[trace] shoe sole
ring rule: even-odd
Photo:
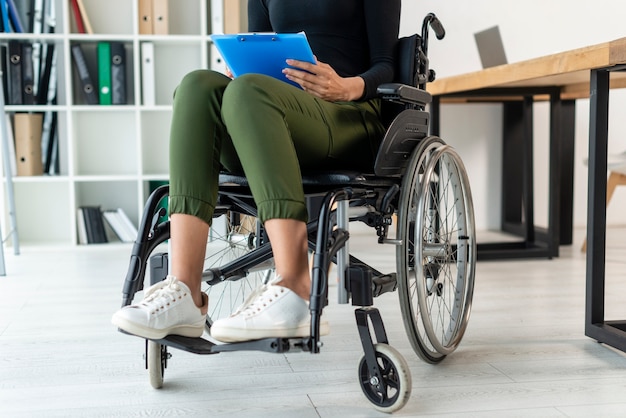
[[[113,317],[112,323],[120,329],[127,333],[140,337],[148,339],[162,339],[169,335],[176,335],[193,338],[197,338],[203,335],[205,322],[204,321],[191,325],[180,325],[174,326],[164,329],[157,329],[147,328],[137,324],[133,323],[122,318]]]
[[[244,329],[230,328],[221,330],[217,328],[217,334],[215,329],[211,329],[211,337],[212,337],[221,342],[229,343],[249,341],[270,338],[299,338],[308,337],[310,334],[310,325],[308,325],[295,328],[283,329]],[[329,324],[326,322],[320,323],[320,335],[324,336],[329,334],[330,330]]]

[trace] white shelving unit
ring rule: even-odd
[[[54,43],[58,52],[57,62],[58,80],[58,104],[54,106],[6,106],[7,113],[51,110],[58,112],[58,126],[60,175],[14,177],[15,200],[18,230],[21,244],[77,244],[76,211],[81,205],[98,205],[105,209],[122,208],[135,224],[139,221],[145,200],[150,192],[151,182],[168,180],[168,147],[173,91],[184,75],[193,69],[210,67],[211,2],[216,0],[169,0],[169,35],[140,35],[138,28],[138,0],[83,0],[94,34],[77,34],[69,0],[55,0],[56,34],[44,35],[0,33],[0,43],[6,44],[10,39]],[[87,105],[79,89],[80,85],[71,56],[71,46],[77,43],[82,45],[93,81],[97,83],[97,67],[96,46],[98,41],[122,41],[126,46],[127,105]],[[154,44],[156,105],[144,105],[141,101],[141,45],[144,41]],[[5,212],[3,227],[8,221],[6,193],[2,193]],[[3,189],[7,190],[3,170]]]

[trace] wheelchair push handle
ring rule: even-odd
[[[445,30],[441,22],[434,13],[429,13],[425,18],[423,27],[427,30],[427,25],[430,24],[430,26],[433,30],[438,40],[442,40],[445,36]]]
[[[434,70],[429,69],[428,51],[429,35],[429,30],[431,27],[439,41],[445,37],[445,30],[441,22],[434,13],[428,13],[423,20],[421,38],[419,48],[420,49],[419,56],[420,65],[418,78],[419,82],[418,84],[419,88],[425,90],[427,82],[431,82],[435,80],[436,76]]]

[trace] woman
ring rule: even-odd
[[[127,332],[146,338],[158,339],[170,334],[198,337],[202,334],[209,300],[201,290],[201,275],[208,232],[216,202],[220,168],[246,173],[258,210],[258,218],[264,225],[272,245],[277,278],[258,291],[256,297],[227,318],[216,321],[211,328],[213,338],[228,342],[274,337],[301,337],[309,334],[309,311],[310,277],[307,254],[306,209],[300,173],[301,167],[371,169],[384,128],[380,118],[380,101],[376,97],[376,86],[393,80],[394,45],[398,37],[401,0],[248,0],[249,32],[305,32],[318,62],[314,64],[288,60],[284,72],[287,78],[300,85],[301,89],[267,76],[251,74],[233,79],[213,71],[201,70],[187,74],[177,89],[174,99],[170,149],[170,180],[171,276],[146,291],[142,302],[122,308],[113,317],[113,323]],[[327,333],[327,324],[323,323],[321,333]]]

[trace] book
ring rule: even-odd
[[[152,22],[153,30],[153,34],[160,35],[167,35],[169,32],[169,0],[152,0],[152,9],[153,17]]]
[[[83,0],[76,0],[80,15],[81,16],[85,31],[84,33],[90,34],[94,34],[93,29],[90,20],[86,11],[85,6]]]
[[[141,73],[142,77],[141,81],[142,89],[142,101],[144,106],[152,106],[156,105],[155,80],[154,45],[152,42],[143,42],[141,45]]]
[[[109,42],[103,41],[97,44],[98,69],[99,91],[99,101],[101,105],[112,105],[111,86],[111,46]]]
[[[111,68],[111,97],[113,105],[120,105],[127,104],[126,75],[126,51],[124,43],[120,42],[110,42],[111,56],[111,60],[110,64]]]
[[[97,91],[96,91],[85,57],[81,44],[72,44],[71,49],[72,55],[78,77],[80,81],[80,86],[86,103],[93,105],[99,103]]]
[[[102,212],[100,206],[81,206],[78,211],[79,217],[78,222],[82,222],[83,226],[79,226],[79,240],[80,238],[80,231],[84,226],[86,241],[87,244],[107,243],[108,241],[104,224]]]
[[[24,27],[18,10],[14,1],[15,0],[6,0],[7,4],[9,19],[14,32],[19,33],[24,33]]]
[[[74,20],[77,32],[82,34],[86,33],[86,30],[78,4],[77,0],[70,0],[71,2],[72,13],[74,17]]]
[[[6,0],[0,0],[0,11],[2,27],[2,31],[6,33],[10,33],[11,31],[8,8]]]
[[[14,116],[14,132],[17,166],[17,176],[34,176],[43,174],[41,142],[43,114],[39,113],[16,113]]]
[[[137,229],[127,215],[120,207],[114,210],[105,210],[103,213],[103,217],[118,238],[123,242],[134,242],[136,239],[138,234]]]
[[[88,244],[87,232],[86,227],[85,215],[81,206],[77,210],[77,230],[78,240],[79,244]]]
[[[153,34],[153,26],[152,21],[153,17],[152,8],[152,0],[138,0],[138,16],[139,20],[138,22],[139,34],[145,35],[148,34]]]

